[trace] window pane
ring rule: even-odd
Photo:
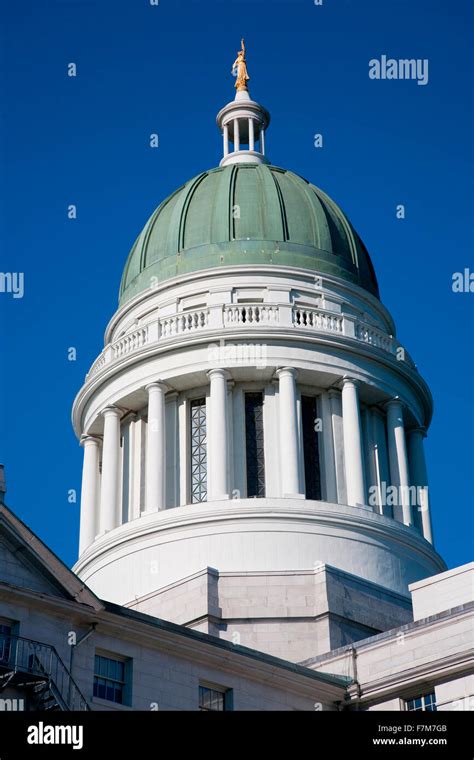
[[[12,630],[11,626],[4,624],[0,624],[0,661],[8,661],[10,657],[11,648],[12,644],[11,637]]]
[[[245,393],[246,455],[247,485],[247,497],[265,497],[265,472],[264,449],[263,408],[263,393]]]
[[[319,445],[318,434],[315,430],[315,425],[317,416],[316,397],[302,396],[302,415],[303,437],[304,464],[305,476],[305,493],[307,499],[321,500],[321,494],[320,469],[319,454]]]
[[[435,696],[434,692],[428,694],[419,696],[405,701],[407,710],[416,711],[436,711],[436,707]]]
[[[226,692],[216,689],[212,689],[201,686],[199,688],[199,709],[202,711],[225,711],[225,704]]]
[[[207,499],[207,439],[206,416],[206,402],[205,398],[193,399],[190,404],[190,433],[191,437],[190,452],[190,461],[191,471],[190,475],[191,489],[191,503],[205,502]]]
[[[95,671],[93,689],[94,696],[118,703],[123,703],[124,686],[125,676],[125,663],[121,660],[95,655]]]

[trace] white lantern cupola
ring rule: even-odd
[[[236,94],[235,99],[220,110],[217,116],[217,124],[223,136],[223,157],[219,166],[241,163],[269,164],[269,160],[265,156],[265,133],[270,121],[270,114],[264,107],[250,98],[247,82],[250,78],[248,74],[246,65],[244,40],[242,40],[242,48],[238,54],[232,70],[236,78]]]

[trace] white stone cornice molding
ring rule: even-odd
[[[312,568],[315,558],[380,584],[406,596],[408,583],[414,578],[424,577],[446,570],[446,565],[428,542],[417,532],[390,518],[367,509],[323,502],[276,498],[250,499],[244,498],[239,501],[227,500],[182,506],[147,515],[119,527],[114,533],[97,539],[78,562],[75,569],[86,583],[108,583],[117,603],[122,604],[131,599],[132,578],[129,559],[142,553],[145,561],[161,557],[159,578],[147,573],[143,594],[192,574],[205,561],[212,567],[220,567],[224,571],[235,569],[233,562],[235,531],[246,538],[239,560],[239,570],[255,570],[255,556],[260,556],[262,569]],[[364,552],[360,548],[360,535],[364,536]]]

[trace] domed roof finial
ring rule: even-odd
[[[265,156],[265,132],[270,122],[270,115],[264,107],[250,98],[247,84],[250,78],[247,68],[245,55],[246,51],[244,39],[241,39],[241,50],[237,52],[237,57],[232,66],[232,73],[236,78],[235,88],[236,92],[234,101],[226,105],[217,115],[217,123],[223,136],[223,157],[219,165],[223,166],[232,163],[270,163]],[[230,149],[230,142],[233,146],[233,150]]]
[[[250,78],[248,74],[246,63],[245,54],[246,50],[244,40],[242,37],[241,42],[241,50],[237,52],[237,57],[232,66],[232,73],[236,78],[235,88],[239,91],[248,91],[247,83]]]

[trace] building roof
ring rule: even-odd
[[[336,675],[319,673],[295,663],[243,646],[140,612],[106,601],[100,600],[76,574],[71,570],[4,504],[0,504],[0,548],[4,545],[11,558],[0,552],[0,587],[0,596],[20,590],[30,594],[32,599],[41,599],[45,607],[57,600],[79,605],[77,611],[92,622],[118,624],[122,633],[134,626],[142,631],[144,625],[152,635],[174,639],[176,651],[194,646],[203,650],[203,655],[211,650],[217,651],[221,658],[236,657],[235,664],[241,656],[246,661],[253,663],[252,667],[271,667],[274,673],[280,672],[291,677],[302,677],[319,682],[322,688],[339,689],[342,697],[345,688],[351,683],[352,678]],[[19,572],[19,563],[26,569],[26,573]]]
[[[165,280],[201,270],[246,264],[270,264],[307,269],[321,274],[331,275],[358,285],[378,297],[379,293],[374,269],[366,248],[344,213],[324,192],[293,172],[270,165],[250,163],[241,163],[218,167],[202,173],[190,180],[160,204],[145,225],[132,248],[125,267],[120,288],[120,304]]]

